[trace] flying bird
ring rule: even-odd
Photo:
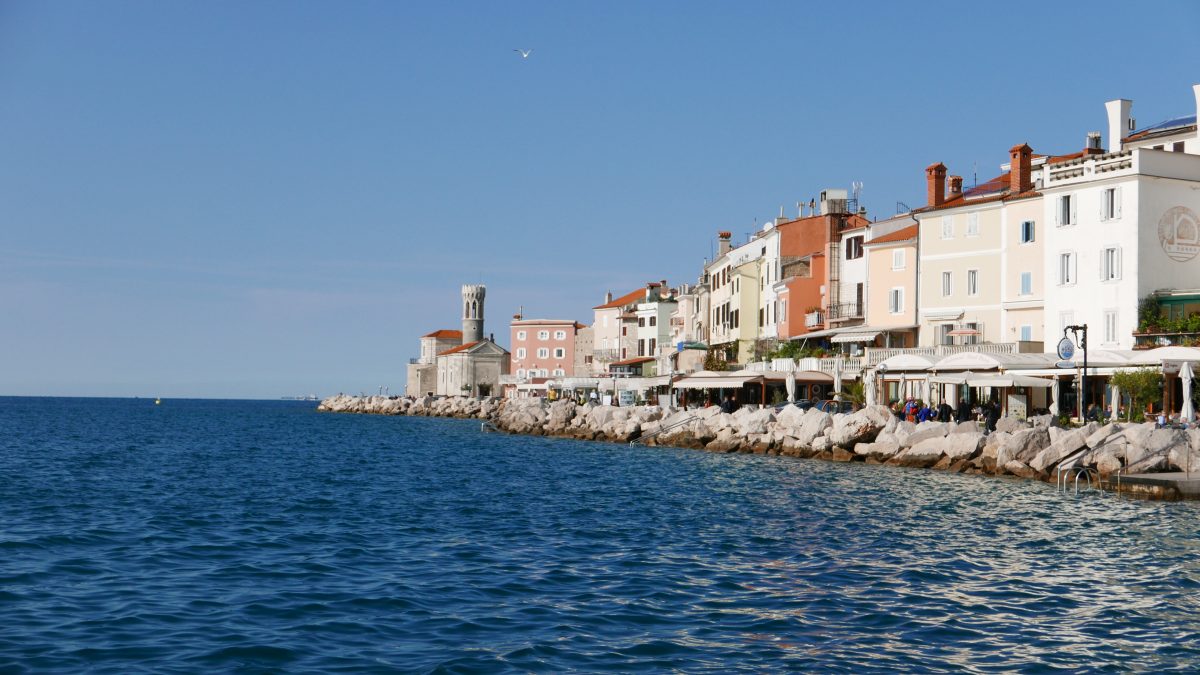
[[[531,49],[514,49],[513,51],[519,52],[523,59],[527,59],[533,50]]]

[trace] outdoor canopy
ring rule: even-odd
[[[1027,387],[1048,388],[1053,386],[1053,380],[1049,379],[1011,374],[1006,375],[975,377],[967,379],[967,385],[973,387]]]

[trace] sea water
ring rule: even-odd
[[[478,421],[319,414],[311,402],[0,398],[0,672],[381,671],[476,673],[512,672],[1041,671],[1195,670],[1200,662],[1200,516],[1194,504],[1130,501],[1103,494],[1074,498],[1035,482],[787,458],[722,454],[481,433]]]

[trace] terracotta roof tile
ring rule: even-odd
[[[615,299],[610,302],[594,307],[593,309],[600,309],[617,308],[632,304],[645,297],[645,288],[640,288],[625,295]]]
[[[439,356],[451,354],[467,350],[481,343],[477,341],[468,343],[458,346],[452,348],[441,352],[437,354]]]
[[[883,243],[905,241],[911,239],[915,239],[918,235],[919,226],[915,224],[891,233],[877,237],[865,243],[868,244]]]
[[[461,340],[463,335],[461,330],[441,329],[423,336],[423,338],[453,339],[457,339]]]

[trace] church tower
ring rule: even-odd
[[[482,341],[484,333],[484,306],[486,290],[484,285],[477,285],[467,284],[462,286],[463,307],[462,324],[463,344]]]

